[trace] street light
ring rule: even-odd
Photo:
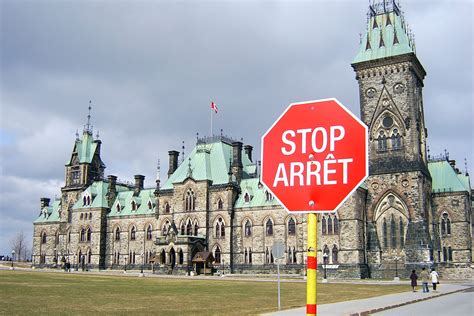
[[[11,264],[11,268],[9,269],[14,270],[14,266],[13,259],[14,261],[15,250],[12,250],[11,254],[12,252]]]
[[[329,254],[325,253],[323,255],[323,263],[324,263],[323,267],[324,275],[323,279],[323,283],[326,283],[327,281],[327,265],[328,255]]]
[[[395,263],[395,276],[394,280],[398,280],[397,281],[399,280],[398,271],[398,262],[401,258],[397,256],[394,257]]]

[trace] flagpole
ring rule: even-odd
[[[211,112],[215,111],[211,108],[210,114],[211,116],[211,129],[210,133],[211,131],[210,135],[212,138],[213,134],[212,136],[213,130],[213,113]]]

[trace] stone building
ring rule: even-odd
[[[259,181],[259,165],[252,157],[252,146],[221,136],[199,138],[191,154],[179,163],[179,151],[169,151],[168,178],[162,183],[158,175],[154,188],[144,188],[144,176],[135,175],[135,185],[119,183],[114,175],[104,176],[105,166],[100,157],[101,141],[92,137],[92,130],[87,123],[81,138],[77,137],[65,171],[65,185],[61,189],[61,197],[50,204],[50,199],[42,198],[39,217],[34,221],[34,266],[52,266],[68,260],[77,266],[95,269],[154,269],[158,273],[174,273],[201,272],[203,263],[194,260],[198,254],[211,252],[214,268],[235,273],[274,273],[276,268],[271,246],[277,241],[284,243],[285,249],[282,268],[287,273],[303,274],[305,270],[306,219],[304,215],[288,214]],[[428,155],[422,91],[425,71],[416,54],[414,41],[395,1],[383,1],[369,6],[367,29],[352,65],[359,85],[361,119],[369,126],[369,177],[335,213],[318,215],[318,255],[319,269],[326,268],[330,277],[374,278],[393,277],[395,272],[405,277],[412,268],[435,265],[445,276],[462,278],[472,275],[472,194],[468,175],[461,173],[447,156],[433,158]]]

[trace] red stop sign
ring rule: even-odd
[[[289,212],[324,212],[335,211],[365,179],[368,175],[367,146],[367,126],[335,99],[321,100],[290,104],[288,107],[262,137],[262,181],[273,194]]]

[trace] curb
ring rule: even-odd
[[[366,316],[370,315],[387,310],[396,308],[411,304],[417,303],[428,300],[456,293],[465,291],[471,289],[473,289],[474,287],[465,287],[467,288],[455,290],[447,293],[442,293],[424,298],[419,299],[415,299],[411,301],[403,302],[404,303],[395,304],[379,308],[364,311],[357,313],[353,313],[348,316]]]

